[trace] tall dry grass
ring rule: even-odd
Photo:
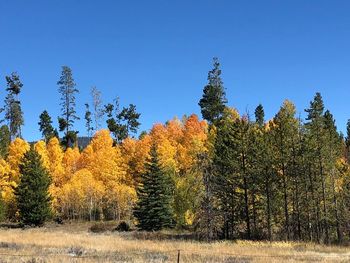
[[[205,243],[196,241],[136,239],[134,233],[126,233],[108,232],[100,234],[95,234],[88,231],[90,224],[86,223],[74,223],[61,226],[48,226],[43,228],[25,229],[0,229],[0,262],[129,262],[176,262],[178,250],[180,250],[180,262],[224,262],[228,263],[247,262],[350,262],[350,250],[345,247],[327,246],[303,243],[281,242],[254,242],[246,241]]]

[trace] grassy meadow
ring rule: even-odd
[[[164,238],[166,232],[160,233],[120,232],[108,231],[97,233],[89,232],[90,223],[67,223],[63,225],[48,225],[42,228],[20,229],[0,229],[0,262],[101,262],[177,262],[178,250],[180,250],[180,262],[223,262],[227,263],[259,262],[350,262],[350,251],[347,247],[325,246],[308,243],[282,242],[272,242],[228,241],[208,243],[195,241]]]

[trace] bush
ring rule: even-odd
[[[115,229],[116,231],[125,232],[130,231],[130,226],[127,222],[123,221],[121,221],[117,226]]]
[[[89,228],[90,231],[94,233],[102,233],[107,231],[111,231],[112,229],[111,225],[107,224],[102,222],[103,223],[97,223],[93,225]]]

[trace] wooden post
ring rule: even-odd
[[[180,261],[180,250],[178,250],[178,252],[177,263],[181,262]]]

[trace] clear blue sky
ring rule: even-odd
[[[264,105],[267,118],[271,118],[278,110],[283,100],[287,98],[294,102],[302,114],[317,90],[321,92],[326,106],[334,114],[339,129],[345,131],[345,124],[350,115],[349,109],[350,93],[350,1],[293,0],[289,1],[243,1],[225,0],[171,1],[164,0],[152,1],[116,1],[60,0],[52,1],[2,0],[0,4],[0,95],[3,101],[5,85],[5,75],[17,70],[22,79],[24,86],[21,96],[25,117],[24,137],[29,140],[40,139],[37,122],[40,113],[46,108],[55,121],[60,109],[56,82],[59,78],[62,64],[71,66],[80,94],[77,99],[78,112],[83,118],[84,104],[90,100],[90,89],[94,84],[103,92],[103,101],[108,102],[118,95],[122,104],[135,103],[141,114],[142,130],[147,130],[156,122],[163,122],[176,116],[180,117],[184,114],[200,113],[198,105],[211,63],[212,57],[218,56],[222,62],[223,78],[230,106],[234,106],[241,112],[253,112],[258,102]],[[85,134],[84,123],[82,119],[76,126],[81,135]]]

